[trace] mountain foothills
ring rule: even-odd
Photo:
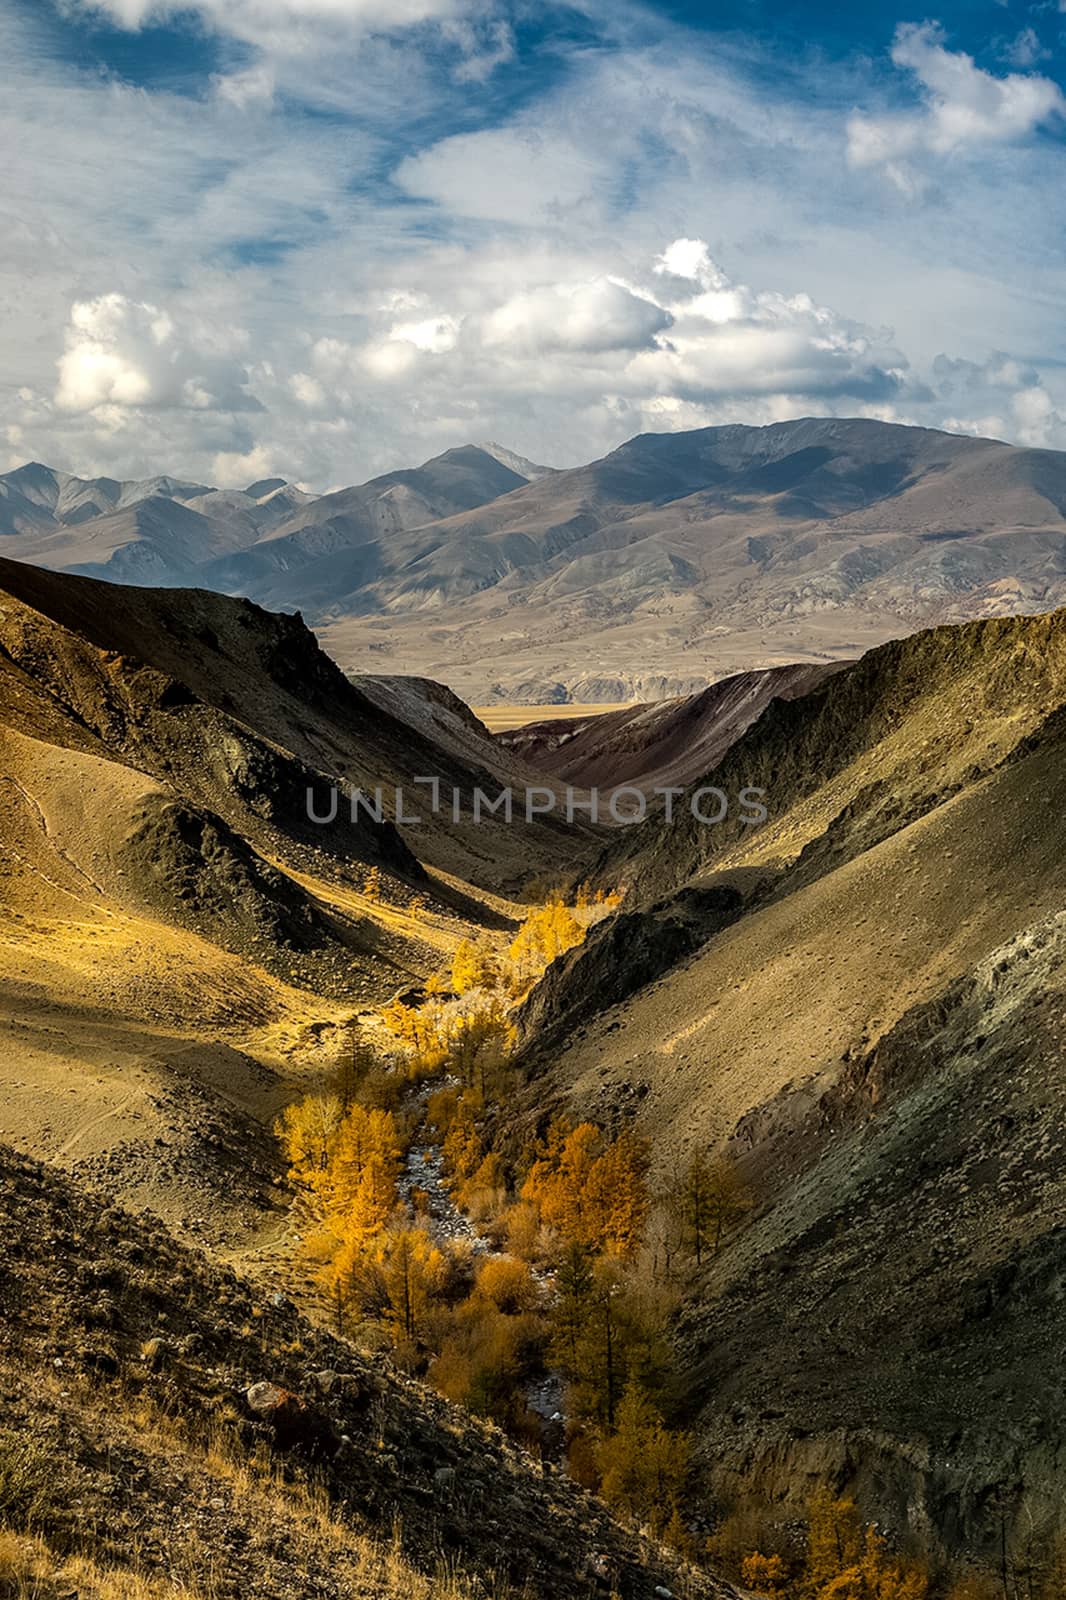
[[[689,697],[493,738],[447,687],[394,673],[346,677],[299,618],[200,588],[122,586],[11,560],[0,567],[0,1301],[16,1312],[0,1323],[0,1593],[115,1596],[572,1594],[626,1600],[745,1593],[801,1600],[1061,1600],[1066,1547],[1066,1210],[1061,1183],[1066,1107],[1060,1068],[1066,1012],[1066,612],[986,618],[911,633],[861,655],[735,674]],[[618,506],[652,503],[665,455],[679,498],[746,495],[838,498],[839,543],[975,569],[1012,545],[998,520],[975,521],[982,458],[1003,462],[988,491],[1046,563],[1043,601],[1054,591],[1057,457],[875,424],[796,424],[774,474],[774,428],[638,441],[582,475],[542,474],[473,510],[454,507],[524,465],[492,454],[348,500],[332,514],[342,529],[421,500],[483,550],[518,504],[526,550],[596,481],[615,496],[600,551],[626,549]],[[668,787],[634,824],[454,815],[416,782],[433,774],[448,789]],[[877,532],[873,521],[936,484],[956,538]],[[128,508],[52,481],[56,543]],[[779,515],[782,567],[806,561],[788,510]],[[868,455],[894,433],[907,463],[875,468]],[[857,439],[869,440],[863,507],[854,501]],[[347,804],[350,786],[387,791],[382,810]],[[762,790],[767,820],[753,826],[737,796]],[[804,537],[813,563],[838,539],[827,526]]]
[[[301,611],[346,670],[374,660],[385,673],[413,673],[444,681],[471,703],[651,700],[694,692],[724,676],[767,666],[840,660],[931,623],[1049,610],[1066,602],[1066,454],[864,419],[807,419],[762,427],[730,426],[635,437],[599,462],[551,472],[496,446],[465,447],[360,486],[315,496],[272,478],[235,493],[161,477],[138,483],[77,479],[35,464],[0,477],[0,553],[56,569],[133,583],[203,586],[245,596],[274,609]]]

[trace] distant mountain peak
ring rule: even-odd
[[[280,477],[272,477],[259,480],[249,485],[243,492],[249,497],[257,501],[265,498],[278,490],[287,486],[287,480]]]
[[[557,470],[536,463],[494,442],[481,442],[476,447],[529,482],[548,475]]]

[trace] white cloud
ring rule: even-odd
[[[1035,385],[1018,391],[1011,399],[1011,408],[1014,425],[1012,431],[1018,442],[1039,448],[1054,447],[1061,448],[1066,442],[1066,418],[1055,410],[1051,397],[1043,387]]]
[[[1003,57],[1010,65],[1021,70],[1026,70],[1034,66],[1037,62],[1051,58],[1052,52],[1044,46],[1035,30],[1031,25],[1020,31],[1004,48]]]
[[[325,391],[318,379],[309,374],[301,372],[293,375],[290,380],[290,388],[300,405],[310,410],[323,408],[326,403]]]
[[[275,475],[272,456],[266,447],[258,446],[246,452],[220,452],[215,455],[212,465],[211,484],[224,489],[242,489],[259,480]]]
[[[945,401],[965,398],[970,406],[987,406],[988,410],[948,416],[944,425],[961,432],[1004,438],[1032,447],[1066,448],[1066,417],[1057,408],[1054,400],[1033,363],[1022,362],[1002,352],[995,352],[983,364],[939,356],[933,364],[932,373],[939,394]]]
[[[269,107],[273,103],[276,87],[276,73],[272,66],[264,62],[240,72],[215,76],[212,81],[219,98],[243,111],[253,107]]]
[[[273,47],[312,47],[316,29],[339,30],[402,28],[430,20],[453,17],[458,9],[458,0],[68,0],[72,7],[107,16],[116,26],[130,31],[168,21],[182,14],[196,13],[213,29],[252,42]]]
[[[957,161],[935,207],[905,208],[872,200],[867,171],[846,164],[838,106],[867,99],[868,66],[819,65],[826,101],[791,98],[790,78],[668,30],[654,49],[616,43],[573,54],[502,121],[471,78],[456,86],[457,63],[494,49],[492,0],[475,10],[386,37],[350,29],[333,56],[272,53],[183,93],[136,89],[49,59],[47,34],[19,40],[30,8],[0,10],[0,142],[11,155],[0,188],[0,302],[21,308],[6,328],[0,440],[11,454],[124,477],[166,469],[203,481],[229,473],[238,482],[255,450],[270,471],[320,487],[355,481],[472,438],[496,437],[531,457],[565,465],[606,451],[640,429],[773,420],[806,412],[889,415],[927,423],[995,421],[1001,435],[1054,438],[1066,403],[1066,274],[1058,241],[1064,161],[1056,140],[1000,141],[993,160]],[[934,160],[925,143],[896,158],[916,186]],[[942,348],[958,366],[954,373],[931,371]],[[88,323],[71,321],[71,303],[89,307]],[[1049,401],[1012,398],[1035,386]],[[932,89],[911,114],[928,118]]]
[[[245,390],[246,373],[229,348],[235,338],[232,329],[222,340],[200,331],[200,347],[192,330],[178,331],[170,315],[154,305],[133,301],[116,292],[73,304],[65,339],[66,349],[59,361],[55,402],[62,412],[92,412],[104,407],[127,409],[145,407],[238,410],[256,406]]]
[[[564,133],[523,125],[489,132],[450,136],[420,154],[404,159],[396,173],[396,181],[410,195],[437,203],[455,216],[527,224],[584,207],[607,189],[610,170],[601,153]]]
[[[1011,73],[1001,78],[977,67],[971,55],[946,49],[942,30],[934,23],[900,25],[891,52],[894,65],[910,73],[918,83],[923,102],[922,110],[875,116],[854,112],[847,124],[848,158],[855,167],[882,166],[902,190],[917,188],[920,182],[906,165],[906,159],[924,153],[942,157],[975,146],[1021,141],[1066,114],[1066,98],[1054,80],[1032,73]]]
[[[706,242],[701,239],[680,238],[672,242],[655,261],[654,270],[657,275],[667,275],[695,283],[708,290],[720,290],[726,286],[726,280],[721,270],[711,258]]]
[[[523,355],[555,350],[595,353],[636,350],[652,345],[656,336],[671,324],[671,314],[649,297],[642,297],[612,277],[601,277],[588,282],[546,285],[517,294],[483,318],[480,331],[481,342],[488,348],[505,347],[513,353]]]
[[[492,19],[481,29],[468,20],[444,24],[444,35],[460,46],[462,58],[454,74],[459,82],[483,83],[501,66],[514,59],[516,52],[514,34],[509,24],[502,19]]]

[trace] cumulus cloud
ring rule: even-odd
[[[514,48],[494,0],[462,0],[405,31],[373,32],[365,5],[307,32],[338,47],[331,58],[267,49],[271,27],[298,27],[305,8],[262,2],[256,53],[217,51],[218,76],[199,85],[145,89],[72,69],[24,7],[0,9],[0,46],[7,62],[0,139],[17,154],[4,178],[9,220],[0,250],[0,298],[23,308],[6,337],[0,449],[82,471],[133,477],[162,469],[227,482],[276,473],[320,487],[349,483],[474,438],[496,437],[529,457],[565,466],[607,451],[640,429],[777,420],[806,413],[882,415],[940,426],[954,418],[1012,438],[1059,440],[1066,393],[1059,238],[1062,150],[1052,139],[1001,142],[994,161],[959,161],[942,205],[920,211],[870,204],[868,169],[844,164],[838,108],[869,66],[824,64],[824,100],[792,97],[793,76],[747,69],[685,33],[651,48],[608,40],[522,75],[522,95],[491,105],[477,90],[481,66],[457,83],[465,61]],[[936,154],[921,140],[897,159],[919,185]],[[930,371],[942,344],[976,370]],[[919,85],[910,116],[930,119],[935,91]],[[988,362],[988,343],[1031,355]],[[248,4],[238,0],[231,14],[247,29]]]
[[[938,356],[931,371],[938,395],[947,403],[964,401],[967,411],[947,414],[944,425],[955,431],[1010,439],[1015,442],[1037,448],[1061,448],[1066,445],[1066,422],[1033,363],[1020,361],[1003,352],[995,352],[983,363]]]
[[[598,427],[616,428],[620,417],[630,417],[632,431],[652,417],[662,425],[685,426],[684,419],[718,406],[763,407],[764,419],[838,405],[857,409],[908,392],[919,398],[921,386],[910,379],[905,358],[878,333],[859,327],[806,294],[754,289],[731,280],[700,239],[680,239],[627,276],[615,273],[541,281],[475,309],[435,310],[431,317],[417,292],[398,299],[419,312],[418,320],[389,318],[388,308],[370,318],[383,324],[363,344],[323,339],[312,350],[313,367],[324,389],[339,405],[350,404],[353,392],[373,405],[390,391],[416,396],[422,412],[452,415],[466,407],[470,429],[483,428],[515,405],[566,413],[602,407]]]
[[[849,396],[869,401],[896,393],[903,386],[906,361],[899,352],[877,346],[884,342],[803,293],[791,294],[754,289],[731,281],[701,240],[681,239],[671,244],[656,261],[655,272],[685,284],[682,296],[667,304],[671,324],[669,335],[657,341],[658,348],[634,360],[631,374],[649,383],[657,392],[688,400],[737,395]]]
[[[1024,139],[1042,127],[1061,118],[1066,110],[1066,98],[1055,81],[1037,74],[1014,72],[1000,78],[978,67],[969,54],[947,50],[943,31],[934,23],[900,25],[891,52],[894,64],[915,78],[923,104],[913,112],[870,116],[855,111],[847,123],[848,160],[856,167],[882,166],[902,190],[915,188],[917,180],[907,164],[908,159],[924,153],[942,157],[975,146],[1008,143]]]
[[[640,295],[616,279],[605,277],[586,282],[546,285],[513,296],[482,319],[479,335],[484,346],[523,355],[552,350],[568,350],[594,353],[636,350],[649,346],[672,321],[669,312],[651,298]]]
[[[232,332],[213,346],[197,346],[195,333],[178,329],[169,314],[155,305],[134,301],[116,292],[73,304],[65,339],[66,350],[58,362],[57,407],[64,412],[91,412],[104,408],[172,408],[205,411],[255,409],[257,402],[247,393],[245,369],[223,345],[233,339]]]
[[[243,489],[252,483],[274,474],[273,458],[267,447],[257,446],[246,452],[217,452],[212,463],[211,480],[213,485],[225,489]]]

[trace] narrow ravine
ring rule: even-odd
[[[466,1240],[475,1254],[484,1257],[502,1257],[507,1253],[496,1250],[454,1201],[444,1174],[444,1155],[439,1143],[429,1138],[424,1115],[430,1097],[440,1088],[456,1087],[459,1080],[451,1077],[416,1086],[407,1100],[405,1108],[418,1117],[397,1183],[398,1194],[413,1216],[427,1217],[433,1238],[444,1245]],[[565,1383],[561,1373],[551,1369],[526,1387],[526,1404],[544,1423],[546,1453],[555,1456],[561,1454],[565,1429]],[[534,1269],[533,1274],[548,1299],[553,1294],[551,1275]],[[423,1206],[415,1207],[413,1197],[416,1190],[426,1196]]]

